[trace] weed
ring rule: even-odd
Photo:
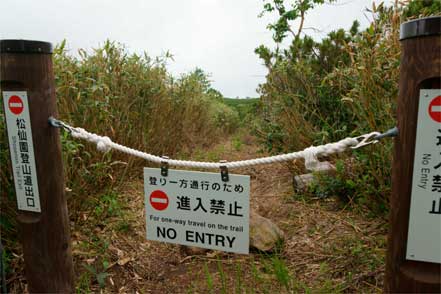
[[[241,293],[242,291],[242,286],[243,288],[242,281],[242,267],[240,263],[238,262],[237,261],[235,268],[235,281],[236,279],[235,292],[237,293]]]
[[[214,150],[212,151],[206,152],[206,155],[205,155],[208,161],[218,162],[220,159],[220,152],[218,150]]]
[[[207,284],[208,289],[210,293],[213,291],[214,284],[213,282],[213,278],[209,270],[208,266],[206,262],[204,262],[204,271]]]
[[[194,288],[193,282],[190,282],[190,285],[188,287],[187,292],[186,290],[187,294],[195,293],[195,289]]]
[[[191,150],[196,146],[208,146],[236,129],[238,122],[237,112],[223,103],[221,94],[212,88],[207,74],[199,69],[176,78],[167,71],[166,64],[169,55],[154,59],[145,54],[130,54],[122,44],[106,40],[101,46],[90,51],[80,49],[76,55],[68,55],[66,40],[54,48],[53,59],[58,110],[60,118],[69,123],[109,137],[115,141],[134,148],[148,151],[155,154],[173,156],[181,151]],[[96,146],[75,140],[65,132],[61,132],[64,171],[67,185],[75,196],[69,199],[69,211],[80,211],[88,195],[97,193],[105,187],[113,187],[117,182],[122,183],[123,179],[117,177],[127,176],[126,171],[133,166],[141,166],[144,162],[116,152],[102,153],[96,150]],[[0,118],[0,163],[3,168],[0,171],[2,201],[9,197],[14,200],[12,177],[10,168],[4,120]],[[95,210],[96,215],[107,216],[117,215],[118,205],[111,194]],[[14,211],[2,207],[2,216],[5,212],[9,219],[14,219]],[[125,169],[116,168],[121,164],[126,165]]]
[[[227,282],[225,273],[223,269],[221,260],[220,260],[218,256],[217,261],[217,268],[220,275],[221,283],[221,293],[226,294],[227,292]]]
[[[90,287],[91,281],[90,282],[91,278],[90,275],[93,274],[89,271],[87,271],[82,273],[78,279],[78,281],[76,287],[76,293],[79,294],[87,293],[91,293]]]
[[[257,283],[260,284],[262,280],[260,273],[255,264],[254,259],[252,259],[251,262],[251,269],[253,281],[253,283]]]
[[[9,273],[11,271],[10,266],[11,257],[12,257],[10,252],[5,248],[1,245],[2,246],[1,251],[0,262],[1,262],[3,267],[2,269],[5,273]]]
[[[83,265],[85,269],[91,273],[97,281],[100,287],[100,288],[104,288],[105,284],[105,280],[109,274],[105,272],[108,268],[108,262],[103,260],[101,269],[98,269],[90,265],[84,264],[86,265]]]
[[[132,226],[131,226],[130,222],[124,219],[120,220],[119,220],[117,224],[116,230],[120,232],[126,233],[132,230]]]
[[[242,147],[243,143],[240,137],[238,136],[234,136],[232,140],[232,145],[235,151],[240,151]]]
[[[345,161],[339,160],[335,163],[336,169],[335,174],[330,175],[325,173],[316,173],[314,176],[314,181],[310,183],[308,187],[308,191],[320,198],[326,198],[332,196],[337,196],[346,203],[351,201],[357,187],[353,179],[350,178],[351,174],[349,168],[351,167],[345,168]]]
[[[372,22],[368,28],[363,31],[359,31],[359,24],[356,20],[348,31],[341,29],[333,31],[317,42],[307,35],[301,37],[300,32],[293,37],[288,48],[273,50],[263,45],[255,50],[269,70],[266,81],[259,88],[261,96],[260,121],[256,131],[262,141],[270,152],[277,153],[303,149],[308,146],[326,143],[376,130],[381,131],[386,130],[395,125],[396,103],[400,59],[399,26],[403,20],[424,15],[438,15],[440,6],[439,1],[415,1],[406,1],[393,7],[388,7],[382,3],[372,7]],[[391,182],[390,179],[392,154],[391,150],[392,142],[387,140],[380,148],[367,148],[355,152],[357,163],[352,165],[352,175],[348,181],[342,178],[335,181],[328,179],[314,192],[320,197],[326,197],[332,193],[338,192],[346,197],[346,202],[356,198],[359,203],[378,214],[387,213]],[[297,6],[288,7],[283,1],[268,1],[263,8],[263,14],[280,12],[277,23],[268,26],[277,42],[289,37],[289,28],[284,21],[304,17]],[[312,9],[314,4],[303,8]]]
[[[272,257],[272,262],[273,270],[278,282],[281,284],[288,290],[291,288],[291,277],[288,269],[283,261],[277,257]]]

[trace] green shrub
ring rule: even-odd
[[[74,126],[85,128],[91,132],[110,137],[115,142],[158,155],[175,156],[178,152],[189,155],[196,146],[203,147],[216,142],[222,137],[234,131],[238,124],[238,117],[236,112],[222,103],[222,95],[211,87],[206,74],[200,68],[176,78],[168,73],[165,64],[169,56],[153,59],[145,55],[131,54],[120,44],[106,40],[102,47],[89,51],[79,50],[77,56],[67,54],[65,41],[55,48],[53,56],[58,110],[60,119]],[[121,183],[125,175],[141,174],[142,167],[151,163],[116,152],[100,153],[93,144],[74,139],[66,133],[61,132],[63,163],[67,186],[72,189],[71,206],[81,205],[86,198],[93,198],[101,189]],[[3,230],[8,230],[15,235],[14,213],[16,208],[12,177],[9,168],[9,152],[5,135],[5,125],[3,117],[0,121],[0,164],[2,211],[0,221]],[[105,205],[108,215],[115,204],[111,201]],[[73,214],[76,209],[69,209]],[[13,225],[3,226],[7,223]]]
[[[395,125],[396,101],[398,94],[398,81],[400,56],[399,29],[400,22],[416,16],[425,16],[441,13],[439,1],[411,1],[405,6],[387,7],[382,3],[372,8],[373,21],[367,29],[360,33],[358,22],[354,22],[352,28],[347,32],[341,29],[330,33],[318,43],[308,36],[300,37],[300,32],[294,35],[290,46],[286,49],[281,49],[280,42],[291,34],[289,27],[269,25],[270,29],[275,32],[275,40],[279,45],[274,51],[264,46],[257,47],[256,52],[264,62],[269,71],[266,82],[260,86],[262,106],[260,110],[260,122],[257,133],[269,150],[275,153],[299,150],[312,145],[322,144],[338,140],[348,136],[355,136],[374,131],[385,131]],[[392,140],[384,140],[381,145],[372,146],[354,152],[356,159],[351,165],[350,178],[325,183],[324,191],[340,190],[344,198],[354,199],[354,202],[364,204],[376,212],[386,212],[391,182]],[[274,0],[274,6],[264,6],[265,12],[279,11],[280,23],[288,14],[296,16],[290,20],[299,19],[303,21],[308,10],[322,2],[317,0],[291,1],[295,3],[303,2],[306,6],[292,5],[289,9],[280,1]],[[355,189],[345,189],[347,179],[355,183]]]

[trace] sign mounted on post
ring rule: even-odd
[[[144,168],[144,177],[145,195],[147,239],[152,240],[245,254],[249,253],[249,209],[250,177],[243,175],[229,175],[229,182],[222,182],[220,173],[213,173],[177,170],[168,170],[167,177],[161,176],[161,170],[156,168]]]
[[[33,142],[31,124],[29,112],[29,105],[27,97],[27,92],[23,91],[3,91],[4,109],[11,157],[11,161],[18,207],[19,210],[37,212],[41,212],[37,177]]]
[[[441,263],[441,89],[434,90],[421,90],[420,94],[416,135],[414,164],[409,222],[406,258],[412,260],[437,263]]]

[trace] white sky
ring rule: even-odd
[[[263,0],[120,0],[116,1],[104,0],[0,0],[0,39],[11,38],[41,40],[57,43],[66,38],[72,55],[79,48],[89,49],[103,43],[107,39],[123,42],[132,53],[145,51],[152,57],[158,56],[169,50],[174,56],[174,61],[169,62],[168,68],[175,76],[198,67],[211,74],[214,88],[219,89],[226,97],[255,97],[258,84],[264,82],[266,70],[253,50],[261,44],[274,47],[270,32],[265,28],[273,17],[257,18],[263,7]],[[349,29],[353,20],[358,19],[364,28],[369,23],[365,9],[372,7],[373,0],[338,0],[337,4],[327,4],[315,9],[307,15],[305,26],[320,29],[322,33],[307,32],[317,38],[324,36],[327,32],[340,27]],[[385,0],[389,4],[392,0]]]

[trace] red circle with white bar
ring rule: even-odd
[[[24,108],[24,104],[22,100],[19,96],[14,95],[10,97],[8,101],[8,107],[11,112],[16,115],[17,115],[21,114]]]
[[[432,100],[429,105],[428,110],[430,116],[434,121],[439,122],[441,123],[441,96],[438,96],[433,99]]]
[[[150,194],[150,198],[149,198],[151,206],[155,209],[160,211],[164,210],[168,207],[169,201],[167,194],[164,192],[159,190],[155,190]]]

